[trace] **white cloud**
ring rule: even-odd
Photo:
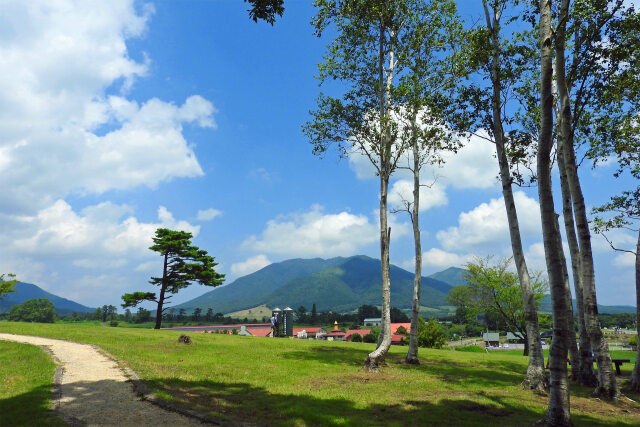
[[[238,277],[244,276],[250,274],[263,268],[271,264],[272,263],[265,254],[258,254],[260,255],[253,256],[242,262],[236,263],[231,265],[230,270],[233,276]]]
[[[368,217],[361,215],[354,215],[347,212],[342,212],[335,214],[323,214],[323,206],[315,205],[307,212],[283,215],[269,221],[265,229],[260,236],[251,236],[242,243],[243,248],[263,253],[294,257],[353,255],[363,246],[376,242],[379,238],[378,226],[370,223]]]
[[[136,79],[148,73],[149,59],[136,60],[130,57],[126,43],[128,39],[143,36],[154,8],[148,5],[135,6],[134,0],[92,1],[68,0],[36,0],[27,2],[4,2],[0,25],[0,73],[3,77],[0,82],[0,169],[2,212],[31,215],[73,192],[98,194],[110,190],[149,186],[178,177],[195,177],[203,174],[194,152],[182,135],[182,126],[187,123],[210,128],[215,127],[213,104],[198,95],[190,96],[181,106],[155,99],[139,103],[126,99],[125,93]],[[120,88],[120,96],[107,94]]]
[[[197,213],[197,219],[201,221],[208,221],[212,220],[218,216],[222,215],[222,211],[212,208],[208,208],[210,209],[200,210]]]
[[[440,168],[433,166],[425,168],[424,174],[428,174],[428,176],[437,176],[440,183],[461,189],[477,188],[482,189],[497,187],[498,183],[498,164],[495,156],[495,145],[478,136],[472,135],[460,150],[456,153],[447,152],[443,154],[446,163]]]
[[[62,258],[68,259],[74,265],[86,268],[114,268],[124,266],[129,258],[138,259],[152,255],[148,248],[152,243],[152,238],[157,228],[163,227],[187,231],[197,235],[200,228],[185,221],[175,220],[172,214],[162,206],[158,208],[158,223],[140,223],[133,215],[121,220],[124,215],[132,212],[128,206],[120,206],[107,202],[85,208],[80,214],[76,213],[68,203],[60,199],[52,205],[38,212],[36,216],[28,218],[24,221],[28,228],[21,232],[29,237],[16,239],[10,248],[20,255]]]
[[[437,248],[432,248],[422,254],[423,267],[428,268],[444,268],[453,266],[462,268],[465,264],[473,259],[473,255],[467,254],[462,255],[450,252],[447,252]]]
[[[404,201],[408,201],[413,202],[413,181],[401,179],[394,182],[389,192],[388,199],[389,205],[391,209],[404,209],[405,205]],[[431,186],[420,186],[420,212],[425,211],[433,207],[443,206],[447,204],[448,200],[443,187],[434,182]]]
[[[633,254],[628,252],[624,252],[616,255],[613,260],[613,264],[617,267],[634,267],[636,262],[636,256]]]
[[[441,188],[449,186],[461,189],[472,189],[476,188],[483,189],[494,188],[498,186],[498,164],[495,155],[495,146],[486,140],[473,134],[456,153],[448,152],[443,152],[442,156],[445,162],[442,166],[434,165],[425,165],[421,171],[421,182],[432,182],[436,176],[438,184]],[[349,156],[349,163],[358,179],[370,179],[376,176],[375,168],[371,164],[368,158],[362,154],[355,153]],[[398,170],[396,174],[403,179],[407,179],[408,171]],[[407,164],[411,155],[407,154],[406,159],[401,161],[400,164]]]
[[[447,252],[438,248],[432,248],[422,253],[422,264],[423,270],[430,270],[447,268],[453,266],[463,268],[466,263],[472,260],[474,255],[470,254],[459,254],[451,252]],[[413,271],[415,266],[415,258],[401,262],[401,266],[408,271]]]
[[[499,199],[492,199],[487,203],[483,203],[470,211],[461,213],[458,218],[458,225],[438,232],[436,236],[443,248],[447,250],[456,250],[475,251],[486,254],[488,247],[502,246],[509,241],[509,235],[508,226],[504,203],[504,198]],[[538,202],[520,191],[516,191],[514,195],[522,238],[539,235],[541,229]]]

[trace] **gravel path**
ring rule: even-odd
[[[139,398],[135,392],[132,385],[117,364],[92,346],[53,339],[0,333],[0,339],[41,346],[50,350],[56,362],[61,368],[62,375],[57,374],[56,378],[59,388],[54,397],[55,409],[73,425],[106,426],[203,426],[200,421],[162,408]]]

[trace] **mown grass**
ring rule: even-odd
[[[368,374],[361,370],[362,363],[373,344],[259,338],[212,334],[192,334],[193,345],[177,345],[177,332],[62,325],[37,325],[0,322],[0,331],[60,338],[99,345],[132,368],[159,397],[207,414],[222,421],[277,425],[403,426],[408,425],[530,425],[542,417],[546,409],[547,397],[519,388],[528,361],[523,356],[507,353],[471,353],[446,350],[420,349],[421,366],[409,366],[401,364],[407,347],[392,347],[387,359],[388,365],[380,374]],[[625,399],[611,403],[590,398],[590,390],[572,387],[572,419],[576,425],[640,425],[640,405]],[[636,401],[639,395],[628,395]]]
[[[29,426],[36,425],[59,426],[66,425],[50,408],[55,368],[54,363],[46,352],[39,347],[23,344],[0,341],[0,426]]]

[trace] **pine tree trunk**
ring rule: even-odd
[[[564,159],[576,225],[580,257],[580,278],[583,289],[585,326],[597,359],[599,384],[595,392],[601,396],[611,398],[617,398],[619,393],[609,350],[599,326],[598,318],[594,268],[589,227],[584,200],[578,176],[571,125],[572,121],[570,100],[565,75],[564,43],[565,43],[564,29],[567,20],[569,0],[563,0],[558,21],[565,24],[559,25],[556,35],[556,70],[561,120],[560,132],[562,136]]]
[[[485,1],[483,1],[487,26],[490,30],[493,50],[491,72],[491,78],[493,90],[492,100],[493,130],[502,186],[502,190],[509,227],[512,250],[519,278],[525,314],[525,321],[527,344],[525,351],[529,354],[529,362],[526,375],[522,385],[528,388],[542,390],[546,389],[548,385],[544,368],[544,358],[540,338],[536,304],[522,245],[518,218],[512,188],[512,179],[506,154],[501,112],[501,93],[502,89],[499,75],[500,61],[499,30],[500,20],[498,4],[494,3],[492,20]]]
[[[565,287],[561,260],[559,255],[562,250],[552,194],[550,170],[550,158],[553,134],[552,57],[551,4],[551,0],[540,0],[540,51],[541,55],[540,108],[540,132],[537,157],[538,189],[545,256],[550,285],[552,304],[554,332],[550,352],[550,380],[548,409],[544,419],[545,423],[556,426],[571,425],[570,416],[570,403],[567,377],[568,327]]]
[[[421,237],[419,225],[419,205],[420,179],[419,175],[420,169],[420,156],[417,138],[413,138],[412,145],[413,156],[414,158],[413,173],[414,183],[412,213],[411,217],[414,237],[415,265],[411,326],[408,352],[405,358],[405,362],[409,364],[419,364],[418,353],[418,321],[420,306],[420,296],[422,264],[421,241]],[[412,118],[412,128],[416,130],[416,113]]]
[[[167,273],[168,255],[166,252],[164,256],[163,276],[161,288],[157,304],[156,319],[155,325],[154,329],[160,329],[162,321],[163,307],[165,297],[165,293],[167,286],[166,280],[167,278]]]
[[[636,287],[636,325],[638,333],[637,338],[640,338],[640,229],[638,232],[638,237],[635,255],[636,259],[635,265],[636,269],[635,273]],[[637,352],[635,365],[632,374],[632,380],[631,387],[634,392],[640,392],[640,342],[637,342]]]

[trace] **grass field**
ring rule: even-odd
[[[177,332],[64,325],[42,325],[0,322],[0,331],[60,338],[98,345],[132,368],[157,396],[224,421],[276,425],[404,426],[409,425],[530,425],[542,417],[546,409],[547,397],[518,388],[526,367],[526,358],[512,352],[474,353],[446,350],[420,349],[421,365],[416,368],[401,364],[407,347],[391,347],[387,366],[380,374],[366,374],[360,369],[366,354],[374,348],[371,344],[285,339],[272,339],[211,334],[192,334],[193,346],[177,345]],[[591,389],[573,386],[571,400],[573,422],[577,425],[640,425],[640,405],[627,399],[611,402],[590,398]],[[621,381],[623,389],[634,365],[625,364]],[[633,400],[640,401],[640,395],[626,394]]]
[[[67,425],[49,409],[52,392],[52,386],[55,369],[55,365],[47,353],[39,347],[29,345],[0,341],[0,426],[18,426],[37,425],[58,426]]]

